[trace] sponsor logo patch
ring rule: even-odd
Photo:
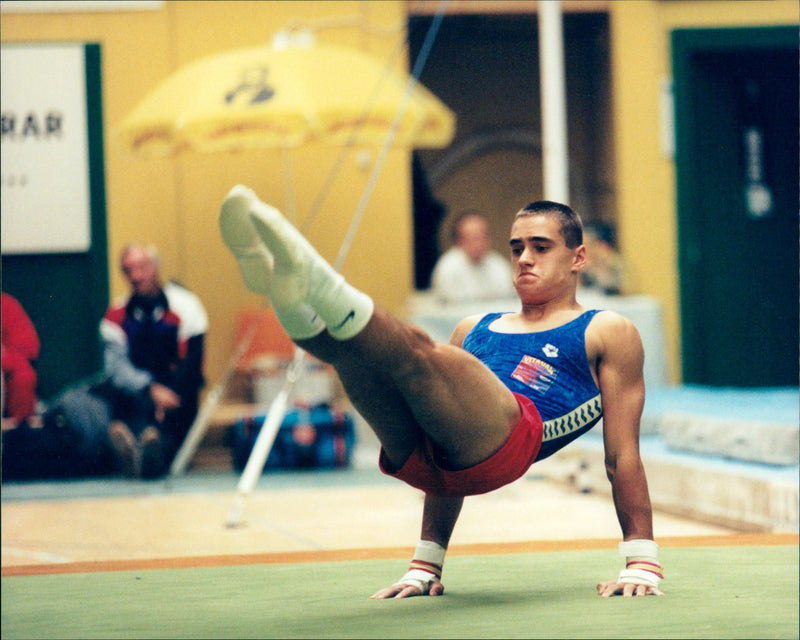
[[[521,360],[511,375],[512,378],[539,392],[543,392],[547,391],[556,379],[558,372],[553,366],[544,361],[529,355],[525,355]]]

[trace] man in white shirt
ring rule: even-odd
[[[488,221],[484,215],[476,211],[468,210],[458,216],[453,225],[455,244],[440,257],[434,268],[431,279],[431,290],[437,299],[446,302],[458,302],[506,298],[515,296],[510,260],[491,248],[491,235]]]

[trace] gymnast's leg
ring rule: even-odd
[[[222,236],[236,257],[248,288],[267,295],[288,335],[303,349],[335,367],[354,406],[372,426],[391,462],[399,467],[417,444],[423,431],[442,448],[453,468],[466,468],[487,459],[503,445],[521,415],[515,398],[488,368],[464,350],[448,344],[436,343],[422,330],[389,314],[344,280],[278,211],[259,201],[253,192],[243,187],[234,187],[219,213]]]

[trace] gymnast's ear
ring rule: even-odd
[[[573,250],[573,260],[572,271],[577,273],[581,271],[585,268],[587,263],[587,258],[586,247],[583,243]]]

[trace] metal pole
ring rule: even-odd
[[[539,45],[541,86],[542,148],[544,199],[569,204],[569,184],[565,86],[561,0],[539,0],[538,7]]]
[[[288,368],[286,378],[281,389],[270,405],[267,416],[263,422],[237,487],[237,493],[226,520],[226,527],[235,527],[239,525],[244,506],[244,499],[251,494],[256,485],[261,474],[287,411],[292,391],[296,382],[302,373],[305,352],[296,346],[294,357]]]

